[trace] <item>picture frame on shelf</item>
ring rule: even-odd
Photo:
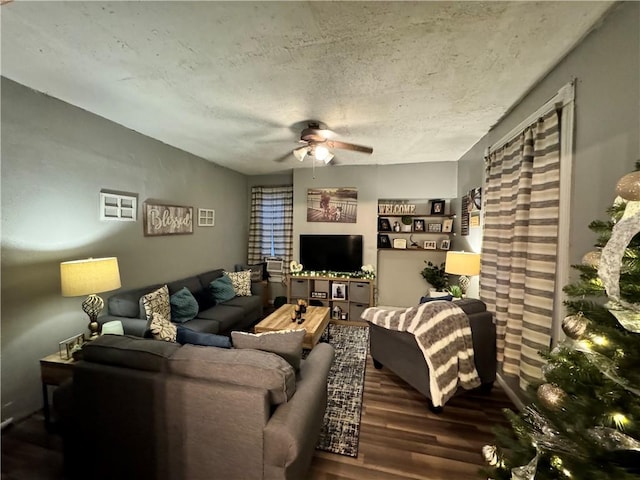
[[[445,219],[442,224],[442,232],[445,233],[451,233],[452,231],[453,223],[453,219]]]
[[[347,295],[347,289],[348,287],[346,283],[333,282],[331,288],[332,300],[347,300],[348,296]]]
[[[407,247],[407,240],[404,238],[397,238],[393,240],[393,248],[396,249],[406,249]]]
[[[442,224],[438,223],[429,223],[428,226],[428,232],[431,233],[440,233],[442,230]]]
[[[440,244],[440,249],[443,250],[449,250],[450,248],[450,240],[446,239],[444,240],[442,240]]]
[[[431,203],[431,215],[444,215],[445,205],[445,200],[432,200]]]
[[[427,250],[433,250],[437,249],[437,242],[434,240],[426,240],[428,241],[424,241],[423,248]]]
[[[377,243],[377,248],[383,249],[386,248],[391,248],[391,244],[389,236],[385,234],[378,234]]]
[[[425,230],[425,221],[422,219],[414,219],[413,222],[413,231],[416,232],[424,232]]]
[[[381,231],[385,232],[392,231],[390,222],[388,218],[379,218],[378,221],[378,230]]]

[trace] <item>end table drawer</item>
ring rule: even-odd
[[[368,305],[370,300],[370,284],[366,282],[350,282],[350,301],[358,303],[363,303]]]

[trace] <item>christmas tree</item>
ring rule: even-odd
[[[573,266],[580,272],[579,280],[565,287],[567,315],[561,324],[567,338],[549,352],[541,353],[547,362],[543,368],[544,382],[531,388],[532,401],[521,413],[505,410],[512,429],[496,430],[496,444],[483,446],[483,455],[490,467],[482,471],[491,479],[526,480],[567,479],[593,480],[598,479],[622,480],[640,478],[640,234],[640,168],[636,163],[636,171],[623,177],[616,186],[617,199],[608,211],[610,221],[594,221],[588,227],[598,235],[596,249],[583,257],[582,264]]]

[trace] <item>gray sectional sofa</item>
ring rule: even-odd
[[[328,344],[319,344],[301,361],[298,372],[283,358],[273,353],[250,349],[228,349],[179,344],[128,336],[104,335],[84,346],[82,359],[74,368],[73,380],[54,391],[54,405],[61,420],[66,475],[68,479],[123,480],[199,480],[212,479],[245,480],[298,480],[306,478],[320,432],[327,403],[327,381],[335,350]]]
[[[247,330],[257,321],[262,318],[263,310],[262,290],[263,284],[255,281],[251,284],[252,296],[238,296],[228,301],[221,303],[213,302],[210,295],[209,284],[224,273],[224,269],[216,269],[182,279],[166,283],[171,295],[184,287],[188,288],[199,303],[199,312],[195,318],[183,324],[187,328],[200,332],[219,334],[227,334],[233,330]],[[99,317],[98,321],[100,325],[110,321],[118,320],[122,322],[124,334],[144,337],[147,333],[147,322],[144,308],[141,304],[140,300],[142,296],[159,288],[165,284],[156,284],[148,286],[119,292],[109,297],[107,301],[107,313]]]

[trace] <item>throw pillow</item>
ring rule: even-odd
[[[251,282],[255,282],[265,280],[267,279],[266,262],[250,265],[245,265],[243,269],[251,271]]]
[[[236,295],[239,296],[251,296],[251,271],[247,270],[246,271],[236,272],[225,272],[225,275],[230,278]]]
[[[195,331],[181,325],[177,325],[177,334],[176,341],[182,345],[187,344],[206,346],[211,346],[223,348],[231,348],[231,342],[229,338],[225,336],[209,333]]]
[[[199,310],[198,302],[186,286],[182,288],[182,289],[170,296],[171,314],[171,321],[178,323],[183,323],[195,318]]]
[[[232,341],[235,348],[242,349],[247,348],[265,351],[277,354],[287,361],[297,372],[299,370],[302,353],[302,345],[306,331],[302,329],[300,330],[287,330],[276,332],[269,332],[258,334],[253,334],[244,332],[236,331],[231,332]]]
[[[177,327],[161,314],[154,312],[152,315],[151,321],[149,327],[154,339],[170,342],[176,342],[177,332]]]
[[[171,320],[171,311],[168,288],[166,284],[160,288],[142,297],[142,301],[144,306],[147,320],[151,320],[152,314],[154,313],[158,313],[168,320]]]
[[[436,297],[422,296],[419,303],[421,304],[434,301],[452,301],[454,296],[450,295],[446,295],[444,296]]]
[[[236,296],[234,288],[230,278],[224,274],[223,276],[218,278],[214,280],[210,283],[210,289],[214,299],[217,303],[224,302],[230,300]]]

